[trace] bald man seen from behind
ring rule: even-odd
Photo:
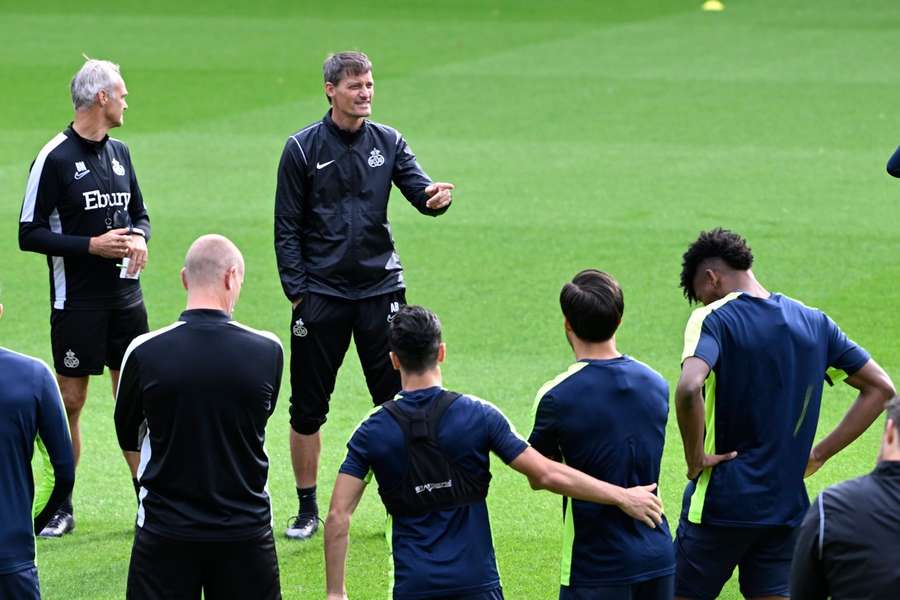
[[[115,424],[122,451],[140,453],[138,508],[126,597],[130,599],[182,598],[191,599],[255,598],[274,599],[281,598],[277,558],[271,526],[272,514],[267,486],[268,460],[264,448],[265,426],[276,406],[283,366],[283,349],[275,334],[249,328],[231,319],[244,280],[244,261],[238,248],[224,236],[206,234],[195,241],[187,252],[181,278],[187,293],[187,305],[176,323],[135,338],[124,356],[116,401]]]

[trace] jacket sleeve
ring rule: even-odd
[[[53,217],[57,201],[64,193],[51,157],[39,155],[37,160],[32,164],[26,188],[19,224],[19,245],[21,250],[56,256],[87,255],[91,237],[65,234],[51,229],[51,217],[59,228],[58,215]]]
[[[422,214],[433,216],[438,216],[447,211],[449,205],[441,209],[435,210],[428,208],[426,204],[428,197],[425,193],[425,188],[431,184],[432,180],[421,168],[417,162],[414,154],[402,136],[397,132],[394,169],[392,175],[392,180],[407,200]]]
[[[276,189],[274,225],[275,251],[278,269],[284,293],[290,301],[295,301],[307,291],[306,271],[303,260],[301,238],[302,238],[303,206],[306,194],[304,173],[308,163],[305,154],[294,137],[288,139],[282,154],[278,169]]]
[[[128,153],[131,195],[128,210],[133,229],[139,229],[143,232],[145,240],[149,241],[151,234],[151,227],[148,213],[145,206],[141,190],[137,180],[133,164],[130,154],[126,147]]]
[[[135,341],[127,350],[121,366],[119,382],[115,400],[114,419],[116,432],[120,448],[124,451],[139,452],[141,444],[142,425],[145,419],[141,393],[139,360],[134,354]]]
[[[790,580],[790,595],[793,600],[825,600],[828,596],[828,588],[822,560],[820,554],[820,527],[824,522],[824,496],[820,495],[809,509],[799,529],[792,562]]]
[[[900,178],[900,148],[899,146],[893,155],[892,155],[887,164],[886,168],[888,173],[893,176]]]
[[[35,492],[33,507],[34,529],[35,533],[40,532],[73,489],[75,478],[75,466],[73,449],[66,416],[60,392],[54,377],[47,366],[39,363],[35,368],[38,393],[38,436],[36,442],[37,448],[42,460],[42,476],[40,485]]]

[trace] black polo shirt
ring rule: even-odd
[[[245,327],[217,309],[186,310],[175,324],[137,337],[129,347],[123,360],[115,411],[116,429],[121,449],[142,453],[138,473],[140,485],[137,525],[155,534],[173,539],[203,541],[251,539],[271,528],[271,505],[267,487],[268,459],[264,446],[265,425],[275,408],[283,367],[283,350],[276,335]]]

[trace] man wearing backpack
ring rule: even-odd
[[[496,407],[475,397],[446,391],[442,386],[440,366],[446,356],[439,319],[421,306],[402,306],[392,322],[390,331],[391,363],[401,372],[402,390],[396,399],[377,408],[355,431],[348,444],[349,451],[336,480],[325,530],[325,546],[328,599],[346,599],[345,570],[350,519],[373,473],[378,483],[379,493],[388,512],[388,538],[393,558],[392,597],[396,600],[426,599],[493,600],[503,599],[485,500],[490,479],[489,455],[491,451],[516,470],[527,476],[533,489],[545,489],[577,499],[612,505],[651,528],[661,523],[661,503],[652,485],[621,488],[598,480],[542,456],[515,433],[509,422]]]

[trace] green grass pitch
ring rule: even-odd
[[[756,273],[763,285],[824,309],[895,376],[900,372],[898,282],[900,278],[900,183],[884,174],[884,162],[900,141],[900,72],[896,67],[900,4],[894,1],[727,0],[724,13],[702,13],[699,0],[385,2],[158,2],[78,3],[51,1],[0,6],[0,75],[5,93],[0,118],[1,300],[8,309],[0,325],[0,344],[49,359],[48,277],[42,257],[19,252],[15,232],[29,164],[43,144],[71,120],[67,84],[83,53],[120,62],[130,91],[126,126],[113,134],[129,143],[155,229],[143,283],[152,329],[173,322],[184,305],[177,272],[188,244],[201,233],[222,232],[243,248],[248,278],[235,318],[288,339],[290,312],[277,278],[272,243],[272,212],[276,165],[286,136],[325,114],[319,67],[328,51],[357,47],[370,53],[376,67],[375,118],[401,130],[432,177],[457,183],[454,207],[438,220],[423,218],[395,194],[390,212],[412,302],[432,307],[443,319],[448,347],[445,384],[492,400],[527,435],[534,391],[571,363],[556,299],[562,282],[584,267],[611,271],[623,284],[627,307],[619,338],[620,349],[656,367],[674,386],[684,325],[690,311],[677,286],[681,254],[700,229],[723,224],[748,236],[757,258]],[[94,378],[83,422],[85,446],[76,486],[77,531],[66,539],[38,542],[39,568],[46,599],[123,598],[135,509],[127,468],[116,446],[108,378]],[[489,502],[499,565],[508,599],[555,598],[559,567],[560,501],[497,463]],[[388,582],[383,510],[371,489],[354,517],[347,584],[351,598],[385,598]],[[358,362],[351,350],[337,381],[321,464],[320,503],[326,504],[348,434],[370,405]],[[322,536],[307,543],[278,542],[284,598],[324,597]],[[288,455],[287,383],[267,433],[275,519],[279,536],[296,503]],[[873,467],[882,422],[809,481],[810,493]],[[660,489],[674,529],[685,479],[681,444],[672,410]],[[846,385],[825,391],[820,436],[836,423],[854,396]],[[739,598],[735,577],[721,597]]]

